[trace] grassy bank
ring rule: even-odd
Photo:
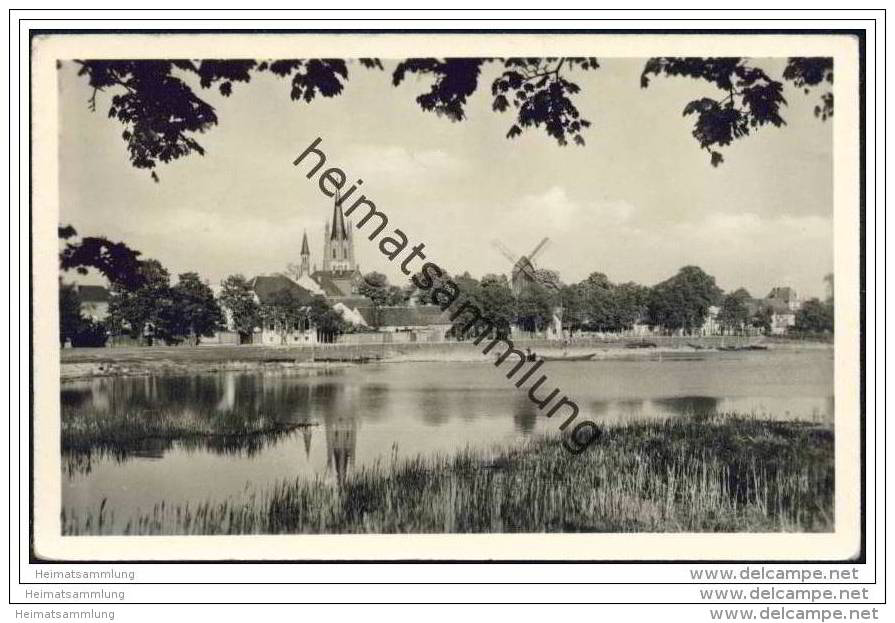
[[[64,535],[112,533],[145,534],[349,533],[576,532],[700,532],[831,531],[833,527],[833,431],[812,424],[763,420],[731,414],[632,424],[606,430],[600,441],[582,455],[571,455],[554,439],[535,439],[522,445],[488,452],[462,451],[451,457],[422,457],[355,470],[340,484],[320,480],[284,482],[269,489],[247,493],[246,499],[203,502],[181,506],[161,505],[133,517],[117,517],[105,504],[86,516],[63,512]]]

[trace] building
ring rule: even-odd
[[[787,307],[790,311],[795,312],[799,310],[801,306],[801,301],[794,289],[790,287],[783,287],[779,286],[773,288],[767,296],[765,300],[769,303],[773,303],[782,309],[781,304]]]
[[[376,323],[380,331],[390,334],[385,341],[392,342],[437,342],[444,341],[453,324],[450,318],[451,312],[442,310],[440,306],[434,305],[418,305],[416,306],[393,306],[381,307],[375,311]]]
[[[718,316],[720,312],[720,307],[716,305],[709,305],[703,324],[700,330],[700,334],[704,336],[722,335],[722,328],[721,324],[718,320]]]
[[[778,299],[766,298],[763,302],[763,306],[770,311],[770,333],[776,335],[785,334],[789,329],[795,325],[795,318],[796,312],[785,302]]]
[[[322,270],[317,270],[316,265],[310,270],[310,254],[305,234],[302,243],[299,282],[307,275],[328,299],[341,299],[357,295],[362,276],[355,259],[353,240],[353,228],[350,221],[346,221],[341,205],[338,201],[334,201],[332,220],[326,222],[324,230],[324,245]]]
[[[105,286],[85,285],[75,285],[75,289],[81,304],[81,314],[97,322],[103,321],[108,315],[110,292]]]
[[[317,334],[309,319],[305,318],[292,320],[269,318],[264,319],[261,326],[254,335],[254,343],[268,345],[308,345],[317,343]],[[256,276],[248,282],[253,292],[257,303],[262,306],[272,304],[281,292],[289,292],[304,305],[310,305],[313,293],[304,288],[287,276],[279,274],[267,276]]]

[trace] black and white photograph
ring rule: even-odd
[[[663,56],[662,35],[641,36],[641,46],[579,35],[574,46],[532,34],[502,45],[487,36],[429,51],[423,36],[387,51],[368,34],[310,44],[302,34],[219,36],[177,36],[77,35],[78,55],[57,54],[43,81],[50,113],[35,119],[35,136],[49,135],[45,195],[55,208],[39,211],[47,269],[34,309],[47,331],[36,349],[54,373],[35,416],[38,460],[36,518],[59,544],[124,543],[153,558],[152,537],[268,536],[278,538],[441,535],[447,540],[434,558],[474,558],[502,558],[471,535],[520,538],[509,557],[600,559],[594,539],[615,537],[614,555],[625,558],[747,559],[759,552],[781,559],[827,559],[854,555],[859,545],[858,260],[845,258],[859,220],[856,179],[856,47],[844,36],[752,49],[748,38],[693,37]],[[211,557],[239,558],[247,543],[222,540]],[[639,534],[668,547],[616,553]],[[283,558],[315,558],[295,540],[283,541]],[[384,558],[406,556],[400,539],[378,548]],[[686,549],[669,535],[709,539]],[[547,553],[523,544],[552,537]]]

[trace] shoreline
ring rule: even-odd
[[[467,343],[425,343],[365,346],[359,345],[327,345],[321,348],[252,346],[225,347],[221,346],[63,349],[60,364],[60,379],[62,383],[96,378],[115,377],[170,376],[227,372],[295,373],[347,368],[367,364],[351,361],[351,358],[368,357],[372,363],[493,363],[495,356],[482,354],[480,346]],[[592,344],[572,344],[566,348],[541,343],[527,344],[520,342],[515,345],[520,349],[530,348],[539,356],[550,356],[595,354],[591,361],[612,361],[679,360],[695,357],[739,355],[707,347],[696,349],[686,345],[660,346],[653,348],[626,348],[623,341]],[[779,352],[833,350],[832,344],[815,341],[766,341],[767,350],[747,353],[752,356]],[[330,360],[325,361],[315,360],[315,356],[327,356]]]

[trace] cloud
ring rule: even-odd
[[[465,172],[466,166],[463,160],[441,149],[411,149],[396,145],[365,145],[353,145],[345,153],[345,169],[349,176],[349,182],[361,177],[367,183],[373,182],[380,186],[412,183],[418,185],[447,177],[453,177]]]
[[[617,226],[629,222],[635,212],[634,206],[627,202],[619,200],[610,200],[579,202],[569,197],[565,189],[559,186],[554,186],[540,194],[523,196],[511,212],[511,219],[520,223],[530,223],[558,234],[577,230],[595,228],[608,225]]]

